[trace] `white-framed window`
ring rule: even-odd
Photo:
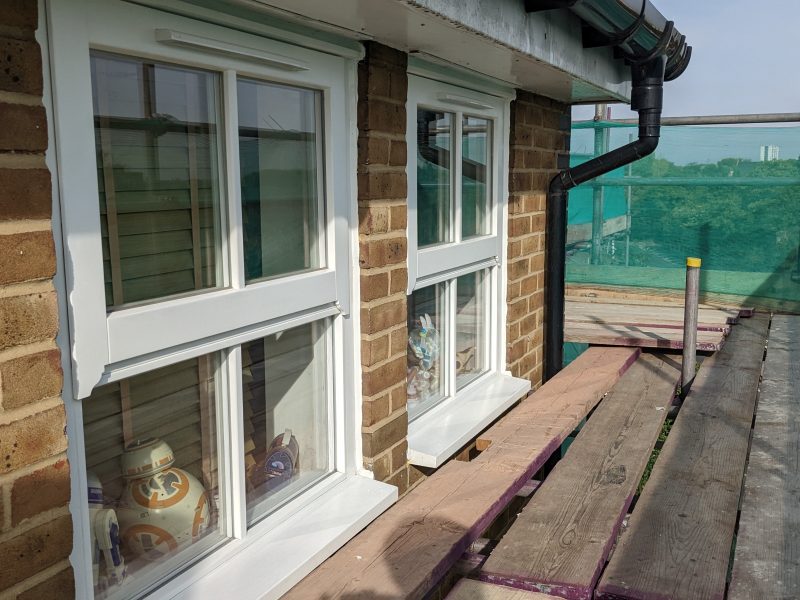
[[[321,52],[210,22],[117,0],[51,0],[46,4],[59,211],[64,243],[64,295],[68,300],[72,389],[65,391],[73,481],[74,553],[78,597],[277,597],[396,499],[396,489],[359,476],[356,344],[357,318],[349,309],[355,286],[351,272],[355,243],[355,54]]]
[[[506,239],[509,103],[514,91],[497,88],[478,90],[466,83],[460,86],[456,77],[445,83],[423,67],[409,77],[408,114],[409,260],[408,316],[409,344],[407,377],[409,425],[409,459],[416,464],[436,468],[529,389],[530,383],[505,374],[505,275],[504,262]]]

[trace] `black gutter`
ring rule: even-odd
[[[548,380],[561,370],[563,364],[566,238],[567,234],[567,211],[568,191],[573,187],[644,157],[655,150],[659,140],[663,99],[663,86],[667,61],[666,55],[660,54],[646,62],[632,63],[632,85],[631,108],[639,114],[639,139],[610,152],[563,171],[551,180],[548,192],[546,250],[547,261],[546,272],[546,312],[544,381]]]
[[[659,55],[666,55],[665,80],[669,81],[678,77],[688,65],[691,55],[691,47],[687,45],[685,37],[675,27],[673,21],[668,21],[649,0],[525,0],[525,7],[528,12],[558,9],[568,9],[580,18],[584,24],[583,47],[613,46],[616,54],[631,64],[645,63]]]

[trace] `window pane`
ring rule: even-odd
[[[491,167],[490,163],[491,135],[491,122],[485,119],[467,116],[463,116],[462,126],[462,237],[466,238],[489,233],[489,196]]]
[[[319,228],[322,199],[322,184],[321,93],[313,91],[240,79],[238,85],[239,142],[245,266],[247,281],[321,267],[320,255],[324,246]]]
[[[450,224],[452,211],[452,159],[451,155],[453,114],[423,109],[417,109],[417,225],[418,245],[423,246],[452,241]]]
[[[208,72],[98,53],[93,53],[91,57],[98,178],[107,307],[112,307],[220,286],[219,184],[220,162],[218,152],[218,76]]]
[[[409,297],[408,308],[408,321],[409,339],[407,373],[408,411],[410,419],[417,416],[444,398],[446,394],[445,387],[446,370],[443,361],[446,356],[446,332],[442,329],[446,322],[446,284],[438,284],[417,290]]]
[[[484,270],[462,276],[457,278],[456,283],[457,296],[456,309],[456,387],[459,390],[488,369],[486,353],[487,333],[487,296],[488,272]]]
[[[127,598],[171,575],[224,539],[218,527],[219,502],[217,456],[216,387],[217,355],[207,355],[99,387],[83,403],[84,432],[89,493],[90,536],[96,544],[93,554],[96,596],[101,597],[123,586]]]
[[[331,471],[331,458],[329,454],[329,396],[327,377],[326,322],[319,322],[301,326],[242,345],[244,410],[245,462],[247,477],[247,516],[250,523],[265,515]]]

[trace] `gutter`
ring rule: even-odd
[[[584,46],[613,45],[617,53],[630,65],[632,82],[631,108],[638,112],[639,136],[637,140],[579,165],[563,170],[551,180],[548,192],[546,250],[546,312],[544,381],[548,380],[561,370],[563,363],[567,213],[568,191],[578,185],[649,155],[656,149],[660,134],[664,82],[678,77],[686,68],[691,56],[691,48],[671,21],[667,21],[649,0],[526,0],[527,11],[568,8],[584,21]]]

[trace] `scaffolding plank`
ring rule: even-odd
[[[771,598],[800,598],[800,505],[796,499],[800,487],[800,378],[800,317],[776,315],[772,322],[751,445],[729,594],[731,600]]]
[[[613,388],[584,426],[564,459],[560,461],[489,557],[480,574],[481,580],[517,588],[551,593],[577,600],[590,600],[598,578],[629,507],[671,404],[680,376],[677,366],[654,355],[642,355]]]
[[[542,593],[526,591],[498,585],[467,579],[462,579],[456,585],[450,593],[446,596],[446,600],[561,600],[557,597]]]
[[[684,308],[677,306],[654,306],[630,303],[614,303],[586,302],[578,300],[566,300],[565,305],[565,320],[569,322],[583,322],[587,323],[635,325],[649,327],[675,328],[682,329],[684,320]],[[698,310],[698,331],[718,331],[729,332],[731,324],[738,320],[738,310],[726,310],[703,308]]]
[[[681,289],[624,286],[569,282],[566,287],[567,298],[590,302],[645,304],[651,306],[659,305],[663,306],[682,307],[685,299],[685,291]],[[747,298],[740,296],[712,293],[713,292],[701,292],[699,307],[732,310],[738,313],[738,317],[750,317],[756,311],[751,301],[758,300],[761,304],[762,298]],[[783,301],[775,301],[779,306]]]
[[[683,330],[648,326],[624,325],[566,322],[564,328],[565,341],[598,345],[602,345],[672,349],[683,349]],[[717,351],[721,349],[725,340],[725,333],[721,331],[698,331],[696,347],[698,351]]]
[[[290,591],[284,599],[329,598],[422,598],[454,565],[473,541],[477,539],[585,416],[613,386],[639,354],[638,349],[616,348],[596,348],[589,350],[497,422],[481,436],[486,449],[471,462],[450,461],[420,484]]]
[[[757,315],[751,323],[757,326],[758,335],[750,335],[738,326],[734,328],[724,350],[704,362],[675,422],[630,520],[597,587],[596,598],[649,600],[672,598],[684,600],[723,598],[753,415],[769,318]],[[740,365],[724,364],[724,359],[736,351]],[[747,347],[747,352],[735,350],[741,343]]]

